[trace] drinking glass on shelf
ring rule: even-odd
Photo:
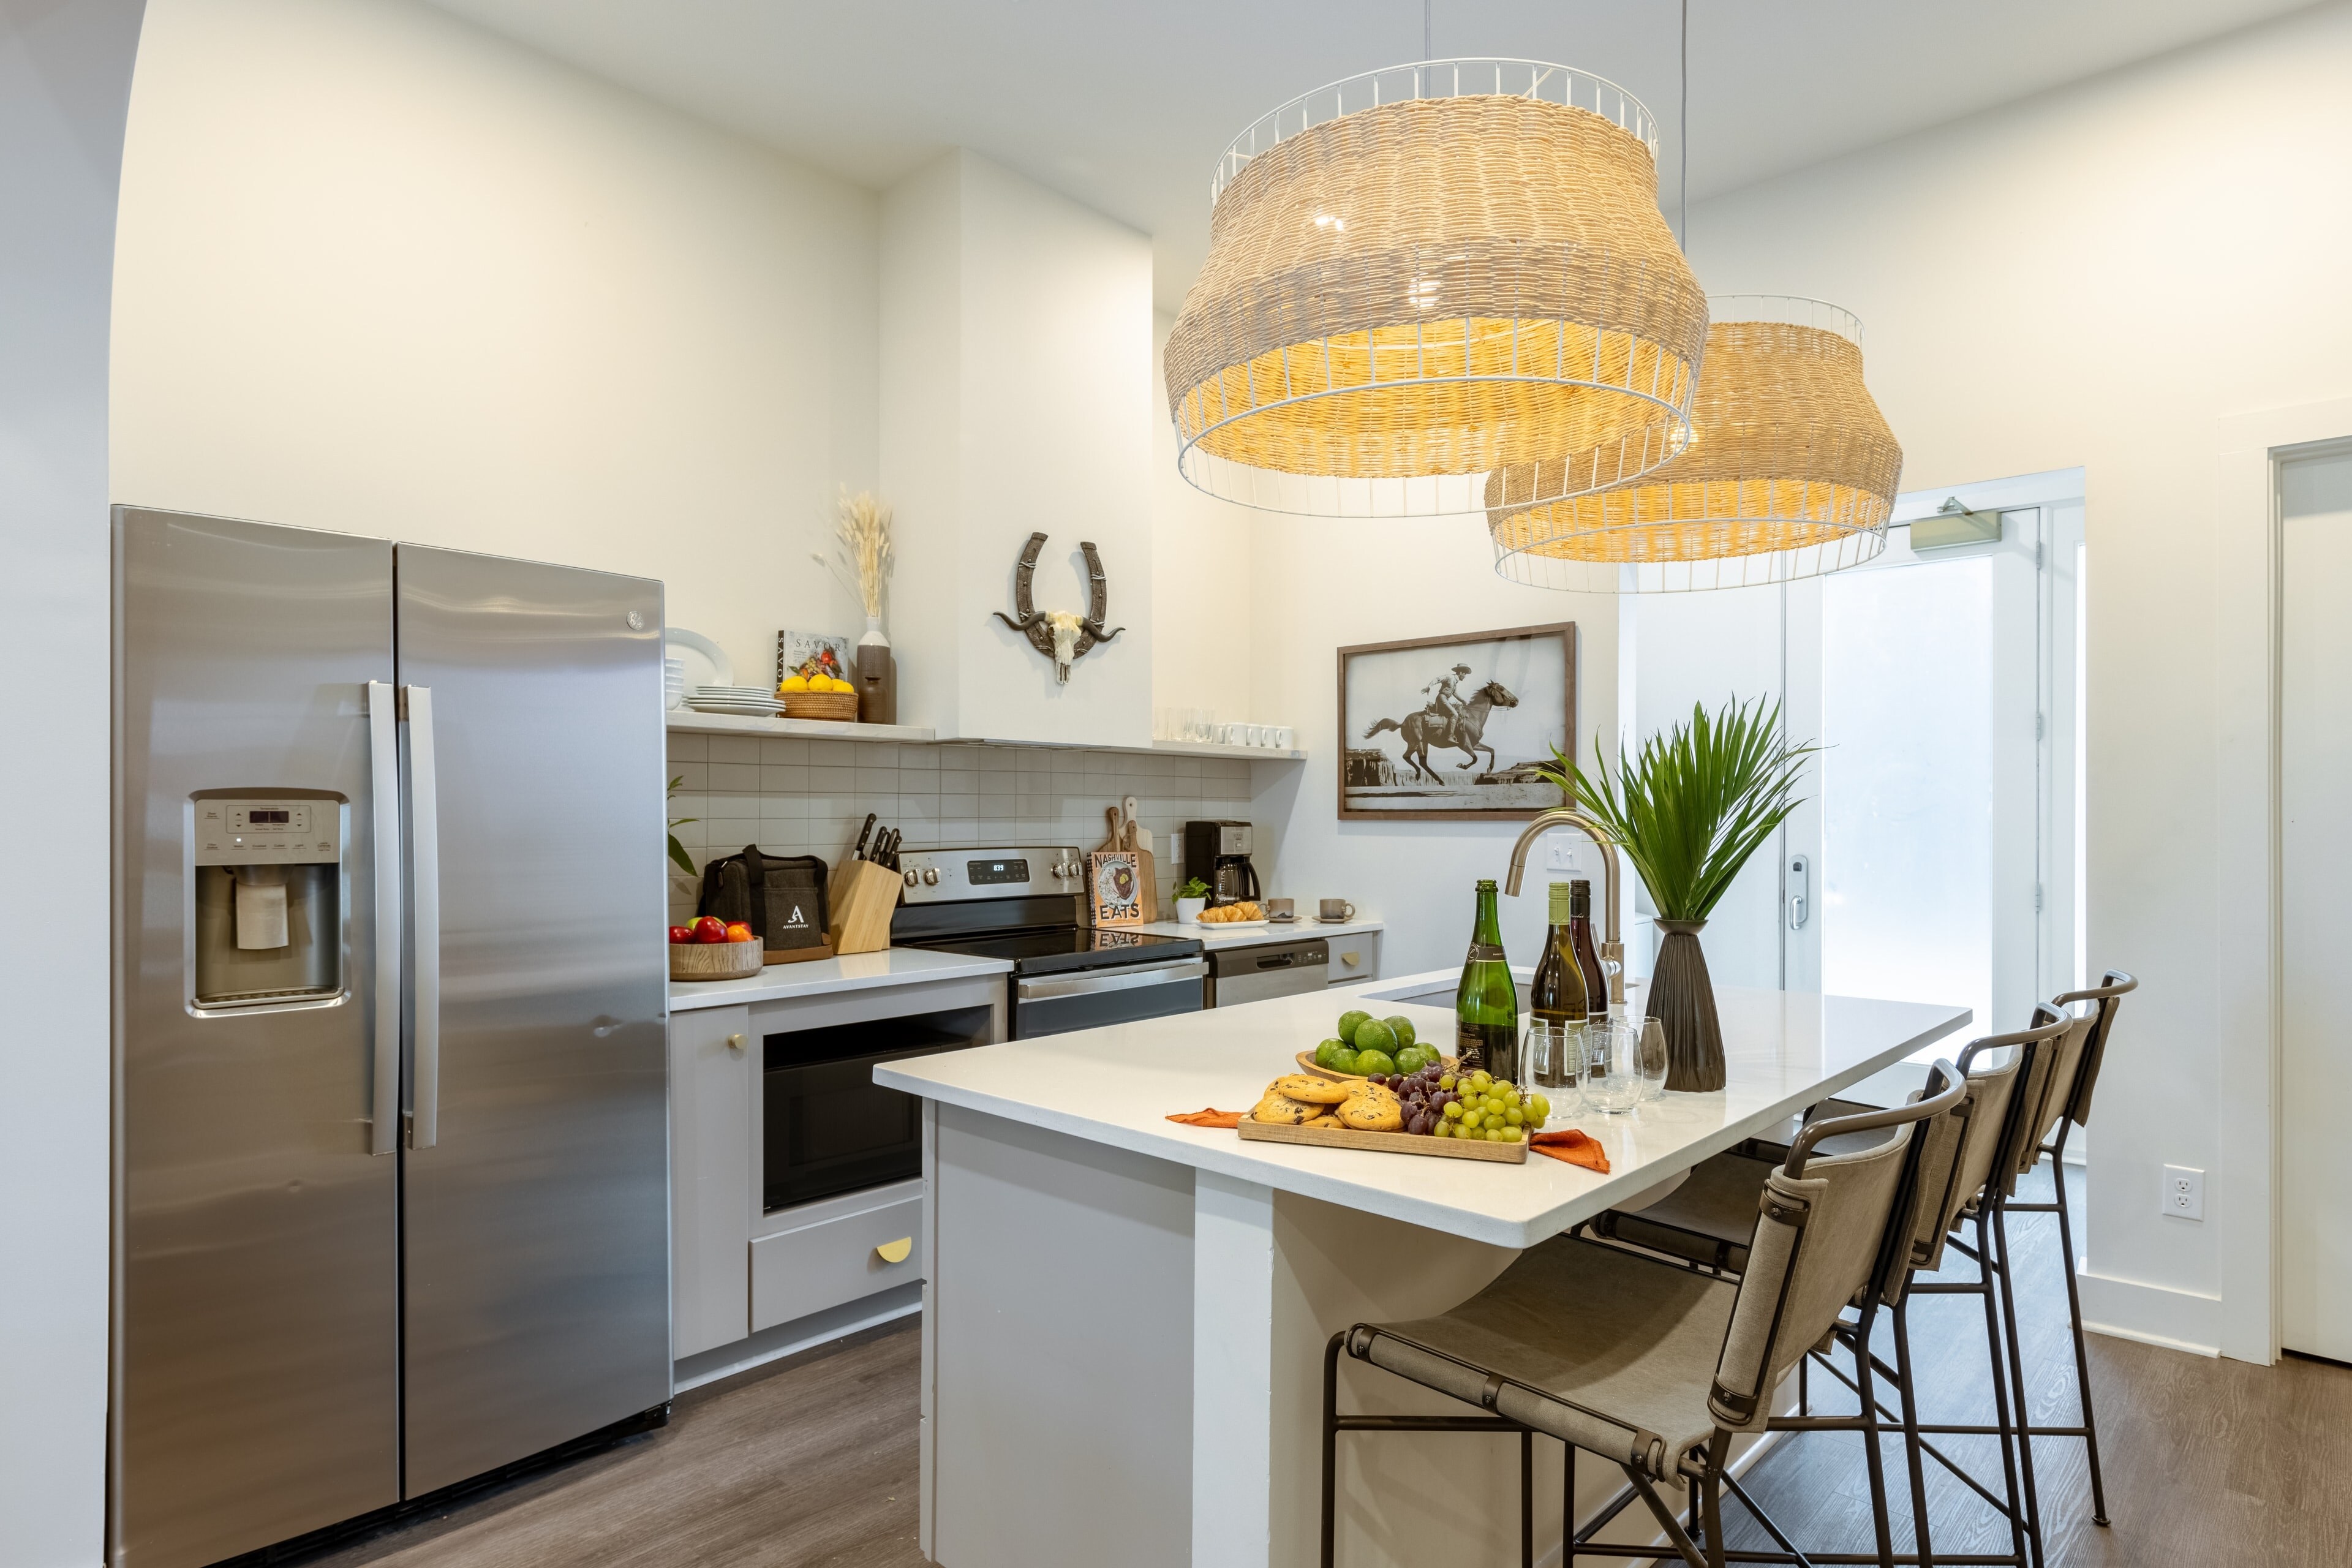
[[[1640,1067],[1640,1031],[1634,1026],[1620,1021],[1592,1017],[1584,1025],[1585,1096],[1589,1107],[1604,1114],[1619,1114],[1633,1111],[1642,1098],[1643,1083]]]
[[[1639,1053],[1639,1074],[1642,1085],[1641,1099],[1645,1101],[1659,1100],[1664,1091],[1669,1068],[1667,1042],[1661,1022],[1654,1017],[1631,1020],[1640,1031]]]

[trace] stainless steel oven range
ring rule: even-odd
[[[1201,941],[1114,928],[1094,928],[1079,922],[1086,858],[1075,847],[1046,847],[911,849],[898,857],[905,888],[890,930],[892,943],[1010,960],[1008,1015],[1011,1037],[1026,1038],[1202,1009],[1207,972]]]

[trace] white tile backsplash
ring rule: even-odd
[[[773,854],[814,854],[835,863],[847,854],[867,813],[904,833],[908,847],[1069,844],[1088,851],[1106,836],[1105,810],[1129,794],[1138,797],[1141,823],[1154,834],[1163,898],[1171,898],[1181,873],[1174,859],[1182,822],[1198,818],[1248,819],[1251,801],[1250,764],[1246,761],[971,744],[919,744],[675,734],[668,738],[669,773],[682,780],[668,815],[699,819],[674,830],[697,866],[754,843]],[[691,917],[697,889],[680,874],[672,874],[672,920]]]

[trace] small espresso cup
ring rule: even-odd
[[[1269,918],[1275,921],[1286,921],[1295,918],[1295,900],[1288,898],[1271,898],[1264,900],[1264,907]]]
[[[1342,922],[1352,919],[1357,908],[1350,902],[1342,899],[1324,899],[1319,903],[1318,915],[1320,920],[1327,921]]]

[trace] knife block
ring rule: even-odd
[[[902,881],[899,874],[870,861],[851,860],[841,863],[828,889],[828,942],[835,955],[879,951],[888,947],[891,918],[898,902]]]

